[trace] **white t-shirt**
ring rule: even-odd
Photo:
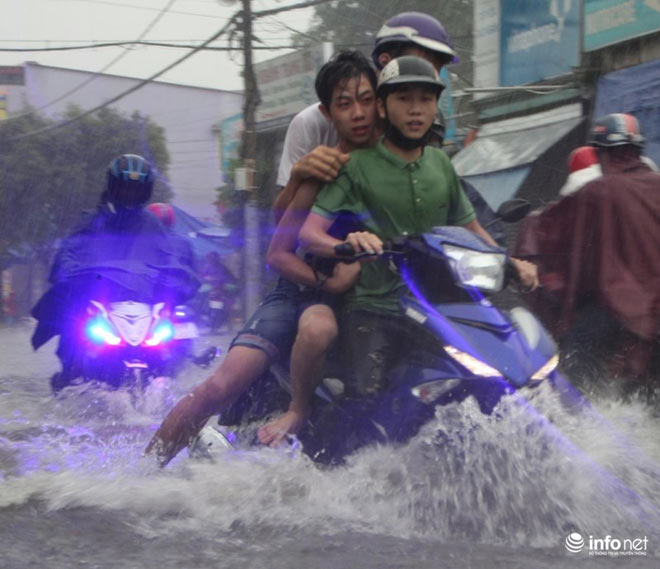
[[[301,111],[294,117],[288,127],[286,134],[276,182],[278,186],[284,187],[288,182],[293,165],[301,158],[320,145],[324,145],[332,147],[336,145],[338,141],[337,133],[333,125],[321,112],[319,108],[319,103],[314,103]]]

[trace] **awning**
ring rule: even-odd
[[[487,124],[481,129],[476,140],[455,155],[452,161],[459,175],[474,185],[494,210],[503,202],[515,196],[519,188],[531,170],[531,165],[550,148],[582,122],[580,105],[568,105],[555,109],[522,117]]]
[[[521,185],[527,177],[532,167],[528,165],[515,168],[471,176],[464,176],[464,179],[471,183],[479,192],[486,201],[493,211],[496,211],[503,202],[513,198]]]
[[[189,240],[192,245],[195,255],[200,259],[212,252],[216,252],[223,256],[229,255],[234,249],[231,242],[230,235],[230,230],[226,227],[208,224],[190,215],[180,208],[173,206],[175,213],[174,231]]]

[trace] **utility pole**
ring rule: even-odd
[[[262,259],[260,245],[260,224],[256,190],[256,168],[257,142],[255,118],[256,109],[260,102],[258,87],[253,67],[253,23],[255,18],[309,7],[327,2],[330,0],[311,0],[253,13],[251,7],[251,0],[240,0],[242,7],[240,15],[240,28],[242,32],[244,67],[244,102],[243,109],[244,129],[240,154],[242,165],[236,172],[236,189],[241,190],[243,214],[243,239],[244,245],[241,263],[241,280],[243,284],[243,304],[244,318],[247,319],[256,309],[261,296]]]
[[[259,227],[259,215],[256,197],[256,165],[257,143],[255,119],[256,108],[259,103],[259,93],[253,67],[252,50],[253,31],[252,33],[253,17],[251,7],[251,0],[242,0],[242,31],[244,66],[244,103],[243,108],[244,130],[240,154],[244,171],[245,187],[239,189],[245,190],[243,194],[244,246],[241,267],[243,286],[243,298],[244,318],[247,319],[257,307],[261,294],[261,263]]]
[[[252,42],[253,38],[253,19],[251,7],[251,0],[241,0],[242,4],[242,24],[243,28],[244,86],[245,96],[243,109],[245,130],[243,136],[241,152],[241,157],[243,161],[256,159],[256,141],[255,118],[256,108],[259,103],[259,93],[253,66]]]

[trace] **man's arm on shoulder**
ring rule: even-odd
[[[340,151],[336,148],[320,145],[304,156],[294,164],[287,184],[278,194],[273,205],[273,210],[278,224],[282,214],[290,204],[304,180],[309,179],[315,179],[324,182],[329,182],[335,179],[343,165],[349,160],[350,156]]]

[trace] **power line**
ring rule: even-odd
[[[135,41],[121,41],[101,43],[95,43],[78,46],[65,46],[34,48],[0,48],[0,52],[36,52],[65,51],[84,50],[101,48],[131,46],[160,47],[190,49],[197,47],[191,44],[184,44],[149,41]],[[232,51],[239,48],[228,46],[208,46],[203,49],[207,51]],[[284,45],[286,46],[262,47],[258,46],[254,49],[295,49],[305,47],[301,45]],[[102,73],[102,70],[97,73]]]
[[[92,3],[104,5],[121,7],[125,8],[142,10],[153,11],[159,10],[157,8],[117,2],[113,2],[105,0],[63,0],[66,1],[75,1],[87,3]],[[223,16],[218,16],[207,14],[179,11],[173,11],[170,13],[175,14],[192,16],[227,20],[227,18]]]
[[[133,87],[128,89],[97,106],[77,116],[57,124],[23,134],[7,139],[8,141],[20,139],[65,127],[78,121],[114,103],[128,95],[138,90],[189,58],[222,35],[227,32],[231,25],[235,23],[238,19],[240,12],[236,12],[232,17],[223,27],[204,42],[160,71],[141,81]]]
[[[244,18],[244,11],[240,10],[232,15],[228,22],[217,32],[201,44],[160,71],[145,79],[132,87],[99,105],[68,120],[7,139],[9,141],[21,139],[40,134],[68,126],[114,103],[128,95],[138,90],[191,57],[196,53],[202,50],[228,31],[232,25],[237,23],[240,18]],[[329,2],[330,0],[311,0],[309,1],[267,10],[251,13],[251,17],[254,19],[283,12],[305,8]]]
[[[115,41],[113,42],[95,43],[78,46],[65,46],[34,48],[0,48],[0,52],[39,52],[85,50],[101,48],[131,46],[158,47],[185,49],[194,49],[196,45],[190,44],[150,41]],[[264,50],[293,49],[300,49],[306,47],[304,44],[289,44],[287,45],[263,46],[253,46],[253,49]],[[202,49],[206,51],[236,51],[238,48],[230,46],[208,46]],[[335,44],[336,47],[365,47],[374,45],[370,42],[359,42],[361,43],[341,44]],[[279,24],[304,37],[318,41],[318,37],[294,29],[282,23]],[[473,49],[460,47],[455,45],[456,50],[468,53],[472,53]]]
[[[29,115],[47,108],[60,101],[68,97],[96,79],[100,75],[124,57],[129,52],[127,51],[121,53],[107,64],[100,70],[96,72],[81,83],[61,95],[55,99],[38,108],[11,118],[16,119]],[[167,4],[151,22],[147,26],[136,40],[137,43],[144,38],[163,17],[175,2],[177,0],[170,0]]]
[[[333,0],[312,0],[300,3],[287,6],[254,12],[251,13],[254,18],[258,18],[268,16],[282,12],[285,12],[293,10],[301,9],[327,3]]]
[[[306,8],[329,2],[330,0],[310,0],[305,2],[256,12],[252,12],[252,17],[257,18],[262,17],[282,12]],[[134,9],[149,10],[153,11],[154,8],[116,2],[112,2],[107,0],[66,0],[69,1],[78,1],[88,3],[92,3],[129,8]],[[215,16],[208,14],[195,13],[179,11],[172,11],[172,13],[184,15],[188,15],[218,19],[227,19],[222,16]]]

